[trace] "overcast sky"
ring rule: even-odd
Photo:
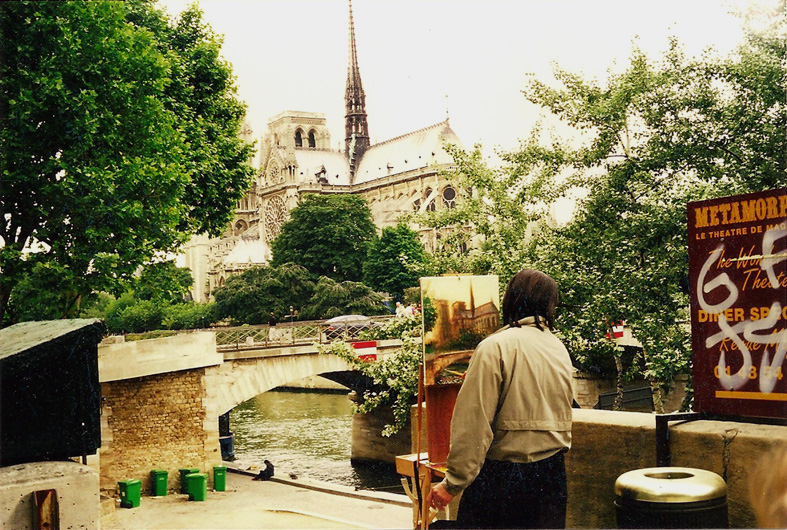
[[[655,59],[667,48],[669,35],[677,36],[691,56],[710,46],[725,55],[742,40],[741,21],[729,12],[732,6],[724,0],[352,0],[359,65],[366,97],[369,128],[373,144],[442,121],[448,113],[452,127],[467,147],[481,142],[489,153],[494,148],[512,149],[527,135],[539,116],[539,109],[525,101],[521,93],[528,72],[543,80],[551,80],[552,64],[602,80],[610,68],[620,70],[627,64],[634,40]],[[348,0],[199,0],[199,4],[213,30],[225,36],[222,56],[234,66],[240,97],[248,104],[248,118],[256,137],[264,134],[269,118],[287,109],[325,113],[334,148],[344,141],[344,97],[348,60]],[[175,16],[192,1],[168,0],[159,3]]]

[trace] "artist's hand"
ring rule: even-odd
[[[439,511],[445,508],[452,500],[455,497],[447,491],[444,485],[441,483],[432,487],[426,499],[427,505],[434,508]]]

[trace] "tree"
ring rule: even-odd
[[[181,302],[188,293],[193,283],[193,279],[190,269],[177,266],[173,260],[146,264],[136,282],[134,293],[137,299],[159,301],[171,304]]]
[[[296,309],[306,306],[314,291],[314,285],[307,270],[299,265],[289,263],[279,266],[263,266],[251,268],[238,275],[232,276],[220,287],[213,292],[218,319],[228,318],[235,324],[261,324],[267,322],[271,311],[279,318],[288,313],[290,305]]]
[[[138,0],[131,3],[128,19],[139,27],[148,29],[156,36],[158,50],[168,58],[171,66],[170,76],[172,80],[165,88],[165,104],[177,117],[189,151],[186,163],[190,169],[191,181],[185,190],[184,199],[189,206],[189,215],[181,224],[181,230],[219,235],[231,220],[237,203],[248,191],[253,170],[248,162],[253,153],[252,146],[239,137],[247,106],[237,98],[231,65],[219,56],[223,38],[215,33],[202,19],[203,14],[196,3],[189,6],[181,13],[176,23],[170,24],[161,12],[151,8],[149,0]]]
[[[471,264],[506,278],[521,267],[538,267],[557,279],[562,298],[557,324],[576,362],[585,367],[612,356],[623,377],[622,350],[604,337],[613,322],[625,319],[643,346],[644,375],[657,387],[667,390],[676,375],[690,370],[690,345],[687,325],[688,277],[685,209],[687,201],[783,186],[787,147],[784,40],[753,34],[734,57],[718,58],[709,52],[698,59],[687,59],[674,39],[661,60],[653,63],[636,47],[625,72],[610,76],[604,86],[556,67],[559,89],[534,79],[525,89],[526,98],[548,110],[579,133],[576,137],[546,141],[538,129],[515,151],[503,154],[504,166],[497,171],[486,167],[477,151],[456,156],[462,179],[476,187],[480,201],[470,201],[464,211],[453,212],[444,226],[462,227],[470,222],[484,237],[482,252]],[[547,209],[556,199],[572,194],[579,197],[574,220],[564,227],[543,221]]]
[[[396,226],[384,228],[380,237],[372,242],[363,266],[364,282],[376,290],[386,292],[401,302],[405,288],[417,286],[420,278],[423,274],[424,266],[427,261],[427,255],[420,241],[417,233],[412,230],[403,222]]]
[[[323,275],[317,282],[313,295],[301,312],[302,317],[308,319],[325,319],[346,314],[380,315],[390,313],[383,302],[383,297],[362,283],[349,281],[337,282]]]
[[[290,214],[290,219],[282,225],[281,233],[272,241],[273,267],[288,262],[297,263],[303,266],[316,276],[326,276],[337,281],[361,281],[362,270],[369,246],[376,233],[370,209],[364,199],[356,195],[308,195]]]
[[[0,5],[0,146],[1,151],[0,230],[0,318],[2,322],[12,290],[38,266],[59,271],[54,295],[63,298],[61,317],[72,313],[82,297],[97,291],[122,292],[137,267],[159,252],[175,250],[190,233],[204,231],[216,234],[224,227],[238,197],[244,193],[252,169],[245,163],[251,149],[237,140],[243,106],[236,100],[227,65],[210,52],[218,50],[218,41],[199,21],[199,12],[193,9],[175,29],[147,3],[89,2],[11,2]],[[128,21],[143,12],[155,33]]]

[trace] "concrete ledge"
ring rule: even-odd
[[[621,474],[631,470],[656,466],[655,414],[606,411],[586,409],[574,409],[573,445],[566,457],[569,496],[567,520],[567,528],[615,528],[614,483]],[[685,423],[676,422],[670,425],[670,449],[673,466],[688,467],[712,471],[727,481],[728,495],[729,523],[731,528],[756,528],[756,522],[749,500],[748,485],[750,475],[764,453],[782,445],[787,438],[787,427],[733,422],[699,420]]]
[[[137,378],[159,374],[210,366],[220,365],[224,359],[222,354],[216,351],[215,332],[195,332],[163,338],[110,344],[101,344],[98,348],[99,380],[105,382]]]
[[[72,462],[38,462],[0,468],[0,528],[19,530],[33,530],[33,516],[34,504],[32,493],[36,491],[54,489],[57,497],[60,529],[78,528],[94,529],[100,527],[101,511],[99,497],[99,477],[97,472],[89,467]]]

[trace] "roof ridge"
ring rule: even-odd
[[[426,130],[436,128],[440,126],[448,126],[448,120],[444,120],[442,121],[422,128],[414,131],[409,132],[387,140],[371,145],[370,149],[375,147],[396,141],[406,137],[410,136],[426,131]]]

